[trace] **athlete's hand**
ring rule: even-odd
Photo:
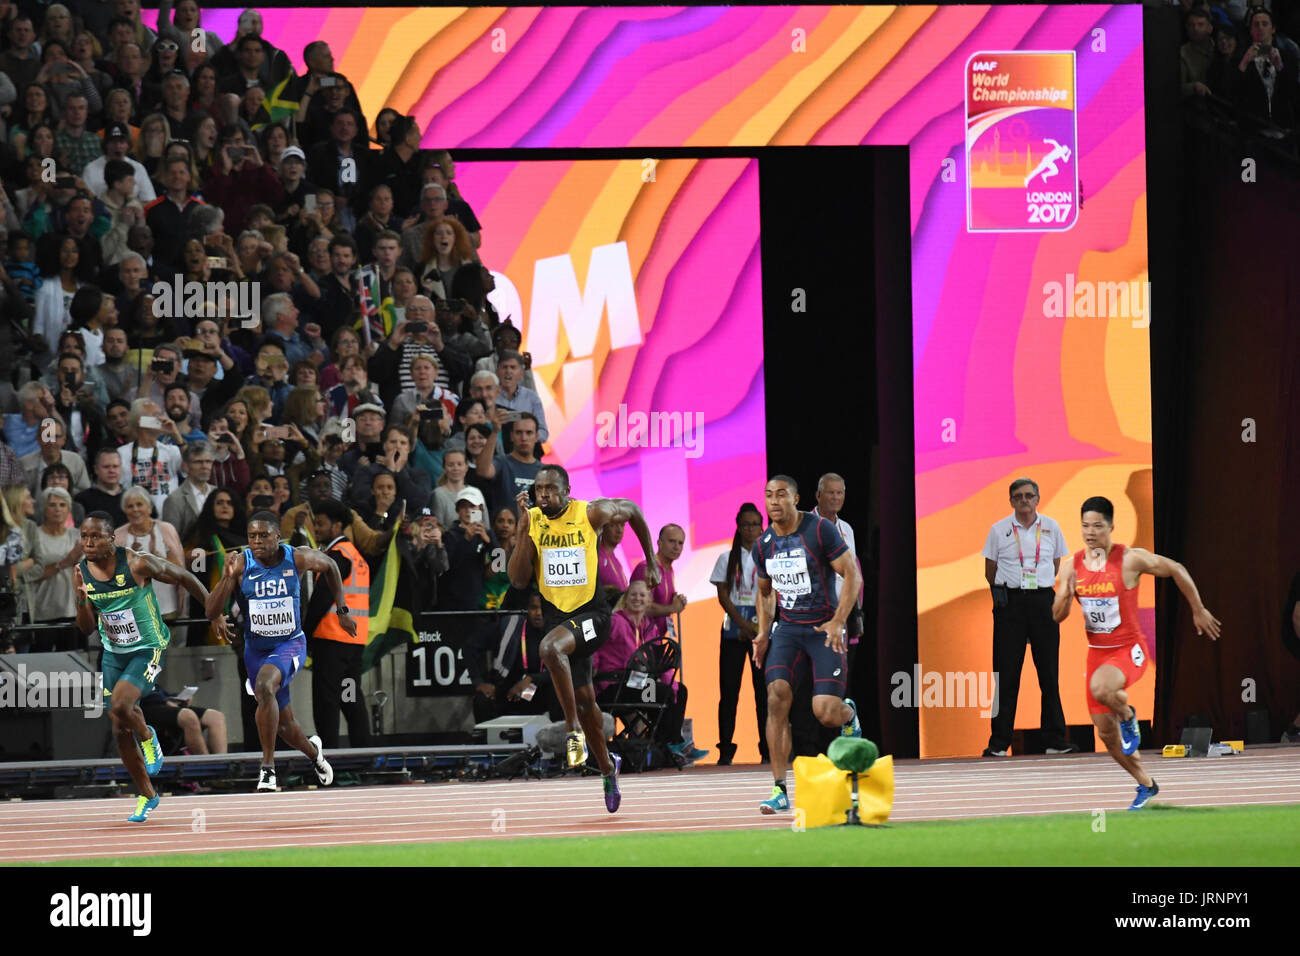
[[[238,581],[241,577],[245,569],[244,552],[240,551],[227,559],[224,569],[224,577],[232,578]]]
[[[357,632],[357,625],[351,614],[338,614],[336,615],[341,626],[349,636],[355,637]]]
[[[517,540],[521,540],[529,533],[531,517],[531,505],[528,492],[521,492],[515,497],[518,511],[516,532],[518,536]]]
[[[77,605],[84,605],[88,600],[88,591],[81,571],[79,565],[74,567],[75,575],[75,598]]]
[[[229,622],[224,614],[219,614],[216,618],[211,621],[212,630],[220,640],[228,644],[232,644],[234,639]]]
[[[657,587],[662,578],[662,573],[659,561],[657,555],[653,554],[647,558],[644,578],[647,588],[652,591]]]
[[[814,627],[814,630],[823,632],[828,635],[824,645],[830,647],[836,654],[845,652],[844,624],[833,618],[824,624]]]
[[[1220,634],[1220,622],[1203,606],[1200,610],[1194,612],[1193,619],[1198,635],[1208,634],[1211,640],[1217,640]]]
[[[770,643],[770,637],[765,633],[759,633],[752,644],[754,665],[757,669],[762,669],[764,659]]]

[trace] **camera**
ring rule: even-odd
[[[233,444],[235,440],[233,435],[228,433],[224,433],[215,437],[215,441],[229,444]]]
[[[421,322],[416,322],[410,323],[406,326],[406,331],[411,334],[421,334],[427,331],[428,327],[427,323]]]
[[[175,365],[174,360],[156,358],[151,361],[150,366],[151,371],[160,374],[171,374]]]
[[[328,88],[338,85],[338,80],[336,75],[329,75],[321,77],[319,84],[321,88]]]
[[[275,501],[274,497],[269,495],[257,495],[252,500],[252,504],[254,508],[261,509],[269,509],[274,507]]]
[[[441,404],[435,404],[434,407],[421,409],[419,414],[422,421],[435,421],[443,418],[444,411]]]

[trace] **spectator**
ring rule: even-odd
[[[264,340],[278,344],[283,351],[286,361],[291,365],[304,360],[315,354],[313,347],[299,332],[299,312],[290,294],[279,292],[266,297],[262,303],[263,323],[269,327]]]
[[[460,222],[465,229],[474,248],[479,248],[481,244],[481,226],[468,203],[464,201],[458,189],[450,180],[439,163],[439,156],[454,169],[450,154],[444,151],[437,154],[427,154],[421,162],[423,168],[421,174],[422,187],[431,184],[440,185],[445,191],[448,200],[446,216]]]
[[[73,92],[67,96],[62,109],[62,122],[55,135],[55,147],[65,156],[67,169],[74,175],[79,176],[87,163],[103,154],[103,145],[99,137],[87,128],[89,104],[86,94],[79,92]]]
[[[123,399],[114,399],[106,408],[105,419],[109,433],[109,441],[105,447],[111,447],[117,449],[131,441],[133,437],[132,427],[130,421],[130,407],[131,403]]]
[[[490,426],[486,426],[487,420],[483,399],[471,397],[463,400],[457,405],[455,423],[453,427],[453,431],[444,444],[445,451],[458,450],[465,450],[467,433],[470,426],[476,424],[485,424],[490,435]]]
[[[445,301],[456,296],[456,284],[462,272],[477,271],[474,249],[463,226],[455,220],[445,217],[426,225],[421,252],[421,257],[417,273],[422,290],[430,297]]]
[[[516,544],[516,530],[517,526],[516,509],[513,505],[496,509],[492,516],[492,532],[499,545],[493,555],[488,574],[485,579],[482,606],[487,609],[494,610],[503,607],[511,586],[507,572],[508,562]]]
[[[332,338],[338,328],[346,324],[351,324],[350,319],[360,306],[360,290],[355,268],[357,264],[357,245],[350,235],[336,235],[328,242],[330,274],[319,281],[321,297],[316,314],[322,317],[323,338]]]
[[[454,298],[437,307],[437,320],[446,342],[475,361],[492,354],[492,338],[475,305],[467,299]]]
[[[84,286],[77,294],[85,299],[84,305],[77,302],[77,296],[68,308],[73,321],[73,329],[80,334],[86,370],[97,369],[105,363],[103,344],[105,330],[118,326],[119,315],[115,298],[106,294],[96,286]],[[101,400],[107,403],[107,395],[102,395]]]
[[[40,451],[39,430],[42,422],[56,415],[54,397],[48,388],[40,382],[28,382],[16,393],[20,412],[4,414],[4,438],[17,457],[25,456]]]
[[[372,481],[381,474],[393,475],[396,484],[396,493],[406,504],[409,511],[416,512],[428,505],[431,497],[431,479],[424,470],[410,464],[411,441],[403,427],[390,425],[383,430],[383,455],[377,460],[354,471],[351,499],[354,504],[363,504],[370,495]]]
[[[117,528],[115,534],[116,545],[138,552],[150,554],[182,567],[188,567],[176,528],[168,522],[152,518],[153,499],[143,487],[136,486],[128,489],[123,496],[123,510],[127,517],[127,523]],[[165,621],[179,616],[180,594],[177,586],[154,581],[153,587],[158,600],[159,610]]]
[[[459,400],[453,391],[436,384],[438,373],[436,357],[429,354],[416,354],[409,365],[414,387],[402,391],[395,399],[389,415],[389,423],[405,425],[418,408],[436,409],[439,418],[446,421],[449,427]]]
[[[172,157],[161,164],[164,191],[155,201],[145,206],[146,220],[159,251],[157,269],[162,275],[170,277],[173,273],[182,271],[183,262],[180,256],[193,212],[205,203],[191,193],[191,174],[188,160]],[[145,134],[142,127],[142,141]]]
[[[316,186],[305,179],[306,159],[303,151],[298,145],[287,145],[279,155],[275,168],[281,184],[282,198],[272,206],[279,222],[296,230],[305,224],[309,215],[306,209],[308,196],[316,197]],[[316,230],[312,235],[318,234],[325,224],[318,219],[315,224]]]
[[[535,590],[527,595],[527,612],[524,617],[506,616],[500,617],[498,641],[490,670],[479,682],[473,702],[476,723],[481,723],[505,715],[550,713],[553,719],[559,719],[560,709],[554,694],[549,672],[545,670],[540,651],[540,643],[544,636],[541,597]]]
[[[353,410],[353,420],[355,424],[355,445],[345,453],[339,462],[340,468],[350,476],[354,475],[360,467],[364,467],[383,454],[381,437],[384,431],[385,417],[383,409],[376,405],[361,404]]]
[[[1237,81],[1241,74],[1238,68],[1238,40],[1235,30],[1229,27],[1217,26],[1214,31],[1215,52],[1207,71],[1206,82],[1211,94],[1235,103]]]
[[[317,471],[310,476],[307,482],[306,501],[289,509],[282,515],[281,524],[282,537],[288,539],[298,527],[314,529],[314,512],[327,502],[339,500],[330,473],[325,471]],[[344,533],[368,559],[378,559],[383,555],[392,537],[392,529],[382,534],[376,532],[355,512],[351,512]]]
[[[25,484],[5,484],[0,491],[0,515],[3,525],[0,529],[0,588],[13,592],[19,591],[18,580],[18,565],[23,558],[24,527],[30,523],[36,509],[35,499]],[[0,653],[6,652],[0,646]]]
[[[125,162],[113,159],[104,173],[108,185],[98,196],[101,206],[107,210],[111,226],[101,240],[104,253],[104,265],[109,266],[118,265],[129,253],[128,240],[131,227],[142,224],[144,220],[144,208],[132,194],[135,189],[135,175]]]
[[[0,55],[0,71],[8,75],[16,88],[21,89],[34,82],[41,68],[40,55],[35,45],[36,35],[32,18],[25,13],[20,12],[9,23],[9,48]]]
[[[168,495],[179,487],[182,461],[181,451],[173,444],[162,444],[158,440],[164,426],[162,411],[151,399],[136,399],[130,407],[130,424],[137,439],[118,448],[122,463],[123,475],[132,486],[141,486],[151,498],[153,504],[160,513]],[[123,505],[129,516],[131,512]]]
[[[1032,479],[1020,478],[1011,483],[1009,494],[1014,514],[995,523],[989,531],[983,551],[985,575],[993,594],[993,669],[995,677],[995,699],[1001,703],[992,720],[992,729],[985,757],[1006,756],[1011,742],[1026,644],[1030,644],[1042,694],[1041,728],[1048,740],[1048,753],[1067,753],[1078,749],[1068,741],[1058,685],[1059,625],[1053,621],[1052,610],[1055,577],[1062,559],[1071,556],[1057,522],[1036,512],[1040,489]]]
[[[162,510],[162,519],[173,526],[182,542],[188,542],[197,528],[199,515],[207,498],[216,488],[210,481],[213,465],[213,454],[206,440],[195,440],[186,445],[183,455],[186,478],[175,491],[168,495]]]
[[[523,375],[525,370],[523,358],[518,352],[501,352],[496,371],[500,384],[500,391],[495,400],[496,407],[514,411],[530,413],[537,422],[538,441],[544,443],[548,438],[544,409],[539,395],[522,384]]]
[[[134,198],[141,206],[156,199],[156,193],[145,167],[128,154],[131,142],[130,128],[124,124],[113,124],[104,131],[103,154],[88,163],[81,175],[88,188],[97,197],[112,185],[106,177],[108,163],[115,160],[124,163],[130,168],[133,179],[122,191],[125,196]]]
[[[228,488],[216,487],[205,498],[195,525],[195,544],[212,559],[247,546],[246,528],[247,520],[243,502],[237,493]]]
[[[817,504],[812,513],[831,521],[838,530],[861,573],[861,563],[857,556],[855,537],[853,528],[839,516],[845,501],[845,483],[843,478],[835,473],[826,473],[819,478],[816,495]],[[844,637],[847,644],[847,661],[850,679],[846,681],[846,696],[862,698],[853,692],[852,677],[857,650],[864,630],[862,616],[862,590],[856,597],[856,604],[846,623]],[[835,597],[838,602],[842,592],[844,580],[841,575],[836,574]],[[812,713],[810,697],[807,712]]]
[[[377,176],[391,190],[394,211],[405,226],[413,224],[403,219],[415,212],[420,195],[420,177],[419,172],[421,131],[413,116],[396,116],[391,125],[392,144],[383,144],[383,151],[378,162]]]
[[[466,479],[469,469],[466,454],[463,450],[448,450],[443,453],[443,470],[433,491],[431,510],[440,526],[451,528],[457,521],[456,503],[460,494],[467,487]]]
[[[70,447],[78,456],[88,450],[100,447],[107,441],[106,426],[99,408],[107,405],[107,396],[103,383],[97,379],[93,382],[87,379],[83,360],[79,354],[68,350],[61,354],[54,372],[53,386],[57,388],[56,409],[59,417],[70,425]],[[64,338],[65,343],[80,342],[79,338]]]
[[[285,402],[291,389],[287,381],[289,365],[283,349],[271,341],[267,341],[258,350],[255,362],[256,374],[248,377],[245,385],[261,387],[266,393],[270,402],[267,417],[276,422],[281,420]]]
[[[126,488],[121,481],[122,471],[121,460],[116,448],[102,447],[94,455],[94,483],[75,495],[74,501],[82,506],[86,513],[101,511],[109,514],[115,527],[126,524],[126,516],[120,504]]]
[[[1183,17],[1187,40],[1180,49],[1181,78],[1181,90],[1184,97],[1210,95],[1211,89],[1207,84],[1208,71],[1215,52],[1212,21],[1208,9],[1194,8]]]
[[[54,463],[45,470],[41,477],[39,490],[42,492],[48,488],[56,487],[72,493],[71,474],[67,466],[61,463]],[[67,521],[68,527],[77,529],[85,516],[85,510],[74,499]]]
[[[304,612],[303,630],[310,635],[308,649],[312,659],[313,719],[325,748],[332,749],[338,747],[340,710],[346,720],[350,747],[370,747],[369,715],[361,688],[362,657],[368,637],[370,568],[365,558],[343,532],[351,522],[350,510],[340,502],[331,500],[319,504],[313,515],[314,531],[319,550],[325,552],[337,565],[342,579],[345,602],[357,625],[355,636],[347,633],[339,624],[333,603],[335,597],[327,587],[316,586]]]
[[[118,325],[113,325],[104,330],[102,348],[105,361],[96,369],[110,395],[117,396],[129,401],[134,399],[142,380],[142,373],[139,366],[127,364],[128,341],[126,331]]]
[[[443,610],[472,610],[481,608],[484,580],[490,566],[497,543],[485,525],[486,504],[481,493],[475,488],[467,486],[460,493],[456,504],[458,521],[444,532],[443,538],[450,566],[440,581],[439,607]]]
[[[393,317],[394,327],[406,321],[406,308],[416,296],[418,290],[414,276],[411,270],[403,266],[398,266],[393,273],[390,287],[393,303]]]
[[[132,26],[134,40],[140,44],[141,49],[146,50],[150,49],[157,38],[155,31],[144,25],[141,20],[140,7],[140,0],[114,0],[114,15],[124,19]]]
[[[237,496],[243,495],[249,483],[250,473],[242,443],[232,431],[224,412],[213,416],[209,424],[208,441],[213,457],[212,481],[216,487],[229,489]]]
[[[66,625],[58,628],[33,632],[28,640],[15,641],[19,653],[80,650],[84,645],[75,625],[73,568],[81,556],[80,534],[67,524],[73,501],[67,490],[52,486],[41,492],[35,511],[42,517],[39,525],[29,522],[24,525],[22,558],[17,566],[24,587],[28,612],[33,623]]]
[[[387,264],[387,277],[391,278],[392,269],[396,267],[400,240],[395,230],[400,229],[401,224],[394,212],[394,199],[392,189],[387,185],[382,183],[371,187],[367,201],[367,210],[358,220],[353,233],[358,248],[367,259],[373,254],[377,255],[376,243],[381,233],[392,232],[395,241],[391,252],[391,259]]]
[[[761,669],[753,664],[752,643],[757,635],[756,618],[757,587],[753,548],[763,529],[762,515],[752,503],[747,502],[741,506],[736,518],[737,526],[729,552],[719,555],[709,579],[716,587],[723,612],[719,659],[718,751],[720,765],[730,765],[736,751],[733,741],[737,706],[744,670],[749,670],[754,697],[761,762],[767,762],[766,725],[766,683]]]
[[[599,534],[597,544],[597,585],[605,589],[612,607],[627,589],[628,581],[626,572],[616,552],[625,534],[626,522],[606,522]]]
[[[248,34],[261,37],[263,30],[263,18],[259,11],[249,8],[240,14],[234,40],[216,52],[210,59],[219,75],[226,75],[236,68],[236,45],[239,39]],[[263,51],[259,73],[260,85],[267,90],[271,90],[293,71],[288,56],[262,37]]]
[[[183,451],[196,441],[205,441],[206,435],[197,425],[199,419],[197,407],[192,407],[190,393],[187,386],[179,381],[167,386],[164,392],[164,406],[169,420],[174,424],[176,441]]]
[[[520,492],[530,492],[542,463],[535,453],[537,449],[537,419],[528,412],[518,413],[498,409],[489,441],[478,456],[476,464],[479,478],[493,481],[491,500],[494,508],[509,506]],[[504,422],[510,422],[513,415],[518,417],[513,423],[511,452],[504,454],[493,454],[496,444],[495,439]]]
[[[509,320],[492,329],[491,336],[493,351],[489,354],[476,360],[475,371],[487,371],[496,374],[498,359],[507,351],[520,353],[523,363],[523,376],[520,385],[536,392],[531,365],[531,355],[520,352],[521,336],[519,332]]]
[[[52,256],[47,256],[42,268],[43,281],[36,294],[32,334],[43,339],[51,357],[56,353],[58,337],[72,322],[68,309],[76,292],[88,276],[88,270],[81,265],[82,258],[79,244],[71,236],[63,236],[53,247]]]
[[[1297,84],[1297,64],[1284,56],[1275,42],[1272,14],[1261,6],[1248,11],[1247,24],[1252,41],[1237,64],[1239,75],[1236,91],[1237,107],[1243,119],[1257,126],[1265,137],[1280,139],[1295,126],[1294,106]]]
[[[356,142],[359,132],[364,133],[363,124],[358,121],[358,113],[349,108],[343,108],[333,115],[329,127],[329,139],[308,149],[308,177],[311,182],[331,189],[339,200],[339,213],[345,228],[351,230],[355,225],[357,212],[367,196],[373,184],[372,162],[369,151]]]
[[[182,700],[156,684],[153,691],[140,699],[139,704],[149,725],[154,728],[164,742],[164,749],[167,753],[182,752],[190,755],[227,754],[227,730],[225,716],[219,710],[192,705],[188,700]],[[182,0],[182,3],[192,3],[192,0]]]
[[[672,565],[681,556],[685,542],[685,532],[678,524],[666,524],[659,532],[656,554],[661,568],[660,582],[650,593],[651,602],[646,612],[654,622],[657,632],[661,635],[676,638],[676,631],[671,615],[679,614],[685,609],[687,602],[684,594],[677,592],[675,585],[675,576]],[[644,581],[646,572],[644,559],[634,567],[629,582]]]
[[[433,305],[425,296],[415,296],[407,308],[406,321],[396,327],[388,339],[381,343],[370,360],[369,369],[371,379],[379,383],[386,404],[391,404],[400,390],[413,388],[415,383],[411,376],[410,363],[417,354],[433,354],[438,360],[437,384],[454,391],[459,391],[459,384],[469,376],[472,365],[467,355],[444,344],[440,328],[436,325]]]
[[[423,261],[423,250],[425,233],[430,225],[446,216],[448,207],[446,192],[442,185],[426,184],[420,191],[418,215],[404,220],[401,232],[401,264],[413,270]]]
[[[66,442],[66,430],[63,420],[56,415],[50,419],[47,426],[41,428],[38,436],[39,450],[23,456],[20,460],[28,486],[36,494],[41,487],[41,478],[46,469],[59,462],[69,470],[73,484],[72,493],[81,492],[90,486],[84,462],[78,453],[64,450]]]
[[[244,134],[238,127],[228,126],[220,131],[220,142],[213,168],[205,187],[205,197],[225,210],[228,233],[238,233],[244,229],[250,207],[259,203],[274,204],[283,199],[284,189],[276,175],[265,163],[256,147],[247,144]]]
[[[15,108],[10,118],[9,127],[9,142],[14,148],[19,159],[25,159],[27,155],[26,146],[32,130],[39,126],[53,127],[55,118],[51,109],[48,96],[42,84],[31,82],[22,87],[21,105]],[[1,61],[5,54],[0,54]]]
[[[402,115],[398,111],[390,107],[385,107],[377,114],[374,125],[375,131],[373,142],[381,149],[386,149],[392,146],[391,131],[394,121]]]

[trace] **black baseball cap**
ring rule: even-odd
[[[104,139],[106,141],[114,139],[125,139],[129,141],[131,138],[131,134],[129,128],[121,124],[114,124],[106,128]]]

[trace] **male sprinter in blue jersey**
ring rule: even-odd
[[[300,603],[301,574],[312,571],[324,574],[334,595],[340,625],[350,635],[356,634],[356,623],[350,616],[337,564],[320,551],[304,547],[294,548],[280,541],[280,518],[268,511],[258,511],[249,520],[247,528],[249,547],[229,557],[221,580],[207,598],[206,607],[209,617],[219,612],[234,593],[242,612],[244,623],[243,653],[249,679],[248,691],[257,698],[256,723],[264,751],[257,791],[277,791],[274,756],[277,735],[309,757],[322,786],[333,782],[333,770],[324,757],[319,736],[306,737],[291,710],[289,683],[307,658]]]
[[[789,717],[794,687],[811,665],[814,713],[823,726],[841,726],[844,736],[862,736],[855,703],[843,697],[848,671],[844,625],[856,602],[860,581],[856,561],[833,522],[813,514],[799,512],[797,485],[791,477],[776,475],[766,484],[765,501],[770,523],[753,548],[759,592],[754,658],[756,666],[763,666],[765,656],[768,697],[767,740],[775,784],[770,798],[760,803],[760,811],[766,815],[790,808],[785,779],[791,748]],[[838,604],[835,596],[836,573],[845,578]],[[773,622],[773,595],[779,595],[779,619]]]

